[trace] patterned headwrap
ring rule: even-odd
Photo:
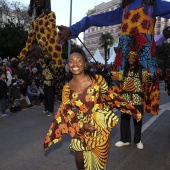
[[[34,11],[35,9],[36,15],[37,18],[39,8],[36,7],[34,3],[36,0],[30,0],[30,3],[28,11],[29,16],[32,17]],[[45,0],[45,4],[43,8],[44,13],[47,15],[51,12],[51,0]]]
[[[128,54],[128,58],[131,54],[132,55],[137,59],[139,55],[138,54],[138,53],[135,48],[136,47],[131,47],[131,49],[129,53]]]

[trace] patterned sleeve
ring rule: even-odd
[[[111,88],[108,88],[108,86],[106,82],[102,76],[99,76],[98,79],[98,83],[100,86],[100,91],[103,101],[111,110],[115,109],[115,108],[119,110],[123,113],[129,114],[130,115],[136,119],[138,121],[140,121],[142,116],[140,112],[132,105],[126,102],[127,101],[123,99],[123,98],[119,96],[115,93],[114,92]]]
[[[142,82],[147,82],[149,73],[145,70],[142,70]]]
[[[44,32],[38,41],[38,43],[41,47],[43,52],[44,51],[47,52],[52,56],[53,66],[56,67],[52,70],[55,70],[59,65],[59,67],[62,66],[62,48],[60,44],[58,43],[57,42],[58,38],[56,24],[56,16],[54,12],[52,12],[47,15],[46,23],[48,23],[46,27],[44,28]],[[40,60],[42,60],[42,62],[43,64],[43,59],[41,57]],[[44,68],[44,65],[42,64],[43,66]]]
[[[112,76],[112,79],[115,81],[122,81],[123,79],[123,70],[119,71],[113,71],[111,72]]]
[[[17,57],[18,59],[23,60],[26,56],[27,53],[29,49],[32,45],[33,42],[35,38],[35,33],[33,28],[34,26],[33,27],[33,23],[32,21],[32,25],[29,32],[25,47],[23,49]]]
[[[78,120],[75,113],[73,112],[70,104],[69,95],[69,90],[67,85],[65,85],[63,89],[62,96],[62,102],[57,112],[56,113],[54,120],[52,122],[47,134],[45,138],[44,145],[44,149],[47,150],[51,145],[56,143],[62,140],[62,135],[65,134],[69,133],[71,137],[73,137],[77,138],[81,141],[84,141],[84,132],[83,123]]]

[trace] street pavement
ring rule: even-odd
[[[64,135],[62,141],[50,148],[46,153],[43,149],[44,138],[54,117],[54,115],[50,117],[43,113],[43,106],[39,106],[37,107],[29,108],[16,113],[11,113],[11,116],[7,117],[0,117],[0,170],[76,170],[74,159],[74,153],[68,149],[70,139],[69,135]],[[133,142],[128,146],[125,146],[121,148],[117,148],[114,144],[120,139],[120,123],[112,130],[109,155],[107,167],[107,170],[170,170],[170,98],[164,90],[164,83],[160,82],[161,103],[159,115],[154,116],[149,113],[144,113],[142,132],[142,142],[144,145],[144,150],[139,150]],[[131,121],[132,125],[131,127],[132,131],[132,141],[133,141],[133,121]],[[55,109],[56,111],[60,103],[55,103]],[[120,118],[120,111],[115,112]]]

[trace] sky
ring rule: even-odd
[[[104,2],[108,2],[111,0],[72,0],[72,25],[73,24],[80,20],[85,16],[88,11],[89,10],[95,8],[93,7]],[[70,24],[70,2],[71,0],[51,0],[51,3],[52,11],[54,11],[56,15],[56,24],[58,25],[62,25],[69,26]],[[21,3],[26,4],[24,5],[29,5],[30,0],[22,0]],[[79,36],[81,40],[83,37],[83,33],[82,33]],[[18,1],[20,0],[8,0],[9,2]]]
[[[104,2],[108,2],[111,0],[72,0],[72,25],[73,24],[83,18],[86,14],[86,13],[89,9],[93,9],[95,5],[97,5]],[[58,25],[62,25],[69,26],[70,20],[70,2],[71,0],[51,0],[51,4],[52,10],[53,11],[56,13],[56,24]],[[22,0],[21,4],[22,3],[28,5],[30,1],[31,0]],[[20,1],[18,0],[7,0],[11,2],[16,1]]]

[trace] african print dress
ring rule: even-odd
[[[62,102],[58,110],[52,123],[45,139],[44,145],[44,149],[47,150],[51,145],[61,141],[63,134],[69,133],[72,138],[70,145],[70,149],[74,151],[83,151],[84,161],[84,170],[99,170],[106,169],[106,164],[108,156],[110,136],[111,129],[116,125],[118,121],[118,117],[111,111],[116,108],[125,114],[129,114],[139,121],[141,118],[140,112],[135,109],[131,104],[129,104],[123,99],[119,97],[111,90],[109,90],[107,84],[102,76],[96,76],[97,80],[92,82],[92,84],[81,92],[77,92],[70,89],[68,83],[64,86],[62,96]],[[96,131],[92,133],[85,131],[84,126],[85,123],[91,124],[96,127]],[[76,113],[72,111],[72,107],[76,108],[77,112]]]
[[[44,14],[42,16],[42,14],[34,20],[32,22],[27,41],[25,46],[18,56],[19,59],[22,60],[26,57],[29,48],[35,44],[40,46],[42,50],[42,53],[39,59],[39,61],[43,69],[44,82],[47,86],[56,85],[56,94],[61,94],[62,89],[64,84],[63,80],[65,75],[65,69],[62,63],[62,49],[61,45],[57,43],[58,36],[57,35],[56,21],[56,17],[54,12],[50,12],[48,15]]]

